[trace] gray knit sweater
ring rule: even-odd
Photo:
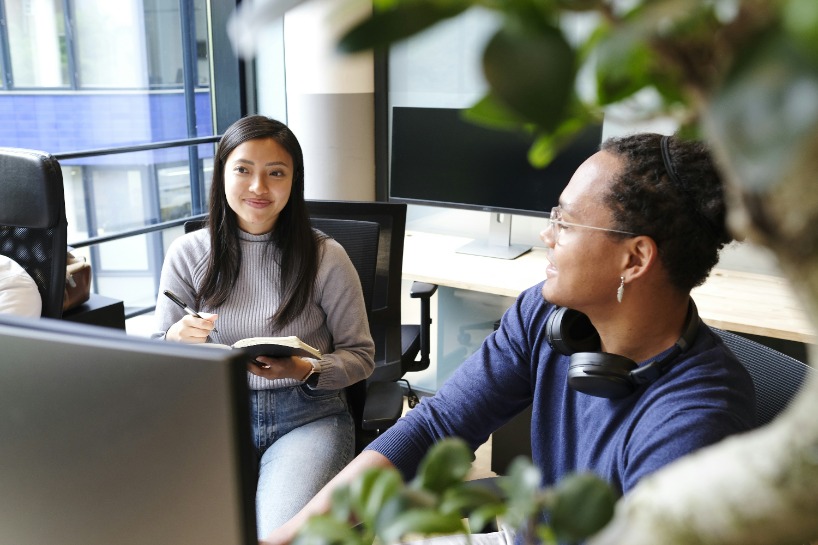
[[[279,305],[279,295],[276,289],[280,278],[280,268],[276,265],[279,249],[270,250],[267,243],[268,235],[252,235],[239,230],[242,258],[242,266],[235,286],[227,301],[218,308],[203,307],[197,310],[219,314],[216,324],[217,333],[211,334],[209,341],[231,345],[241,339],[250,337],[294,335],[322,351],[321,371],[316,389],[340,389],[368,377],[374,369],[374,344],[370,334],[360,282],[351,261],[341,246],[332,239],[324,240],[320,252],[321,258],[312,301],[295,320],[282,329],[273,328],[270,320]],[[192,306],[195,294],[203,280],[210,248],[208,231],[202,229],[176,239],[170,246],[162,269],[159,292],[170,290]],[[169,327],[184,316],[184,312],[164,296],[158,296],[155,315],[158,330],[152,337],[162,338]],[[300,384],[296,379],[269,380],[247,372],[250,389],[268,389]]]

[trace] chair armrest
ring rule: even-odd
[[[375,382],[368,385],[362,419],[362,428],[367,431],[384,430],[393,425],[401,416],[403,409],[403,390],[398,382]]]
[[[426,283],[417,281],[413,281],[412,285],[410,289],[410,297],[415,298],[421,298],[430,299],[432,295],[437,291],[438,286],[435,284]]]
[[[421,306],[420,313],[420,340],[419,361],[413,366],[418,370],[424,369],[428,367],[430,363],[430,333],[432,320],[431,318],[430,301],[431,297],[437,290],[438,286],[435,284],[414,281],[410,289],[410,298],[419,298]]]

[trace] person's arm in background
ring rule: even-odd
[[[288,545],[311,516],[323,514],[329,512],[333,492],[339,487],[354,480],[368,469],[379,467],[383,468],[394,467],[384,455],[372,450],[366,450],[360,454],[315,495],[305,507],[285,524],[277,529],[271,534],[260,541],[261,545]]]

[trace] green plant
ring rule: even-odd
[[[604,481],[590,474],[578,474],[567,477],[558,486],[548,489],[540,488],[540,473],[529,461],[522,458],[515,460],[507,477],[497,477],[496,488],[477,481],[464,481],[473,460],[472,451],[459,439],[447,439],[435,445],[421,463],[416,477],[406,485],[395,469],[371,469],[349,485],[340,488],[334,492],[331,513],[311,518],[296,538],[294,545],[368,545],[376,541],[385,545],[417,537],[442,534],[468,534],[471,529],[482,529],[496,518],[513,528],[525,528],[529,540],[543,543],[572,542],[584,539],[596,532],[610,520],[617,497],[613,490]],[[551,523],[546,523],[541,516],[547,513]]]

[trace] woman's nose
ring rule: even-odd
[[[253,177],[253,178],[249,187],[250,191],[257,194],[262,194],[267,192],[267,188],[266,185],[261,177]]]

